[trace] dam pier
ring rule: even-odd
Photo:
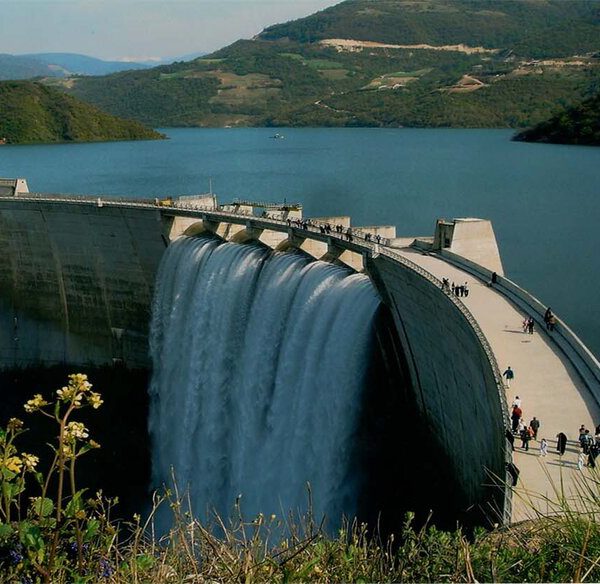
[[[501,259],[490,221],[470,218],[438,221],[434,237],[397,237],[393,226],[353,226],[348,216],[304,219],[300,204],[257,204],[243,200],[220,206],[213,194],[141,200],[29,193],[24,180],[0,180],[0,365],[3,369],[64,364],[75,367],[90,364],[150,368],[149,347],[151,314],[159,265],[171,243],[183,237],[222,244],[259,247],[269,252],[298,254],[368,276],[380,299],[389,327],[377,337],[382,359],[402,379],[402,403],[412,412],[429,437],[433,460],[420,461],[427,453],[411,456],[432,487],[422,487],[434,508],[445,505],[436,491],[442,459],[448,499],[458,516],[473,514],[501,523],[524,519],[536,509],[547,512],[557,497],[553,487],[563,484],[567,498],[574,494],[578,475],[575,433],[581,423],[592,429],[600,420],[600,363],[560,318],[554,331],[546,331],[543,318],[546,307],[504,275]],[[547,458],[539,457],[539,443],[531,441],[529,452],[521,450],[516,437],[514,453],[505,437],[510,424],[508,406],[518,394],[527,423],[534,415],[542,422],[538,438],[546,437],[550,446]],[[442,279],[468,285],[470,295],[459,298],[443,287]],[[558,457],[553,448],[557,432],[565,432],[570,439],[566,456]],[[523,335],[520,326],[527,315],[536,321],[535,335]],[[510,364],[516,375],[511,388],[506,388],[501,372]],[[521,473],[513,489],[511,471],[515,466]],[[342,225],[342,232],[323,230],[323,225]],[[423,448],[408,439],[403,448]],[[398,426],[406,414],[398,411]]]

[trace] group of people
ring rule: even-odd
[[[533,317],[529,316],[523,320],[522,326],[523,332],[524,333],[533,334],[534,332],[535,321],[534,321]]]
[[[518,436],[521,440],[521,448],[528,452],[529,449],[529,442],[532,440],[537,441],[538,432],[541,424],[539,420],[534,416],[526,427],[522,420],[523,413],[520,406],[521,401],[517,395],[512,405],[512,431],[507,431],[506,436],[510,443],[514,452],[514,438]],[[584,466],[596,468],[596,459],[600,454],[600,424],[596,428],[594,437],[583,424],[579,429],[579,438],[578,440],[580,448],[577,463],[579,470],[583,470]],[[567,435],[563,432],[559,432],[556,436],[556,450],[559,456],[563,456],[566,451],[568,439]],[[548,441],[543,437],[540,442],[540,456],[545,457],[548,452]]]
[[[456,296],[461,297],[465,297],[469,295],[468,283],[466,282],[462,285],[456,285],[454,282],[450,283],[448,278],[442,278],[442,290],[448,293],[451,293]]]
[[[321,234],[330,234],[333,230],[338,234],[343,235],[349,241],[353,241],[354,235],[353,231],[351,227],[346,228],[340,224],[333,226],[329,223],[319,223],[318,227]],[[292,219],[288,218],[286,221],[289,227],[294,226],[303,229],[307,229],[310,227],[316,227],[316,224],[310,220]],[[364,241],[374,241],[378,244],[380,244],[382,239],[379,234],[373,235],[372,233],[368,232],[363,235]]]
[[[533,440],[537,441],[538,432],[541,424],[535,415],[526,426],[523,420],[523,412],[521,408],[521,399],[517,395],[512,404],[512,411],[511,415],[512,427],[512,432],[508,430],[506,436],[510,443],[514,451],[514,441],[515,435],[521,439],[521,448],[527,451],[529,450],[529,442]],[[541,455],[545,456],[547,452],[547,441],[543,438],[540,444]]]
[[[578,458],[578,466],[581,471],[585,465],[595,469],[596,464],[595,461],[600,453],[600,425],[597,426],[595,430],[595,436],[592,436],[591,432],[582,424],[579,429],[579,440],[580,450]]]

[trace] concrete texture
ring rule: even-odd
[[[433,244],[433,250],[438,251],[446,249],[475,263],[485,267],[502,276],[504,271],[491,221],[474,218],[459,218],[451,221],[441,220],[437,221]]]
[[[367,261],[367,270],[393,314],[402,346],[407,359],[418,408],[432,438],[448,455],[454,468],[454,476],[460,478],[455,485],[446,485],[446,496],[458,497],[458,506],[481,505],[481,512],[490,515],[493,521],[502,521],[488,505],[495,495],[501,510],[504,495],[499,488],[495,493],[488,488],[495,476],[504,481],[505,467],[503,412],[490,363],[473,329],[445,294],[436,286],[416,272],[380,255]]]
[[[435,256],[425,255],[414,249],[404,249],[403,255],[439,278],[445,277],[459,284],[467,282],[470,289],[469,296],[462,299],[474,316],[493,349],[502,372],[509,364],[515,373],[515,378],[505,393],[509,406],[517,395],[521,398],[525,424],[535,415],[541,422],[538,438],[547,438],[549,446],[549,456],[540,457],[539,442],[532,441],[528,453],[520,448],[521,441],[515,438],[514,462],[520,470],[520,477],[513,501],[512,520],[517,521],[531,517],[536,510],[545,512],[551,509],[563,484],[565,497],[573,499],[576,492],[578,478],[581,474],[576,465],[578,451],[577,442],[579,425],[583,424],[592,431],[600,421],[600,407],[571,363],[545,330],[538,326],[533,335],[522,333],[522,321],[527,315],[495,288],[487,286],[485,282]],[[563,431],[569,438],[568,451],[562,459],[556,454],[556,434]]]
[[[154,281],[158,264],[166,246],[169,224],[163,222],[158,209],[124,209],[88,205],[23,202],[16,198],[2,198],[0,209],[0,363],[4,366],[63,363],[107,363],[121,359],[133,366],[148,366],[147,335]]]

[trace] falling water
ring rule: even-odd
[[[278,253],[253,245],[224,244],[215,238],[181,238],[168,247],[157,280],[151,329],[151,352],[154,370],[151,388],[150,430],[153,442],[153,486],[170,483],[172,468],[180,489],[187,487],[195,514],[202,516],[213,510],[226,517],[240,493],[244,516],[306,510],[308,482],[311,486],[316,517],[326,514],[334,527],[343,514],[354,516],[359,483],[353,458],[353,448],[367,372],[379,299],[367,277],[327,263],[309,260],[302,255]]]

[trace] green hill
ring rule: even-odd
[[[593,95],[600,87],[600,3],[586,0],[507,0],[499,3],[480,0],[349,0],[305,18],[268,28],[252,40],[242,40],[205,57],[148,70],[55,82],[75,95],[113,113],[156,126],[290,125],[347,126],[527,127],[545,120],[564,107]]]
[[[134,121],[119,119],[73,97],[39,83],[20,81],[0,81],[0,139],[5,139],[7,143],[65,142],[72,141],[82,142],[95,141],[157,139],[164,136]]]
[[[600,146],[600,93],[577,106],[567,109],[549,120],[516,135],[513,139],[520,141],[554,143],[559,144],[591,145]]]

